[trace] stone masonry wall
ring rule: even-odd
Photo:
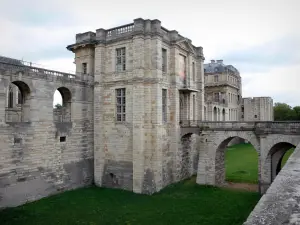
[[[93,164],[93,112],[92,114],[93,103],[91,98],[93,91],[92,87],[83,82],[79,83],[64,80],[49,76],[45,76],[22,70],[22,68],[17,69],[13,68],[7,69],[7,67],[2,65],[0,72],[0,144],[1,148],[0,167],[0,208],[5,207],[15,206],[47,196],[61,191],[84,186],[92,184],[94,175]],[[31,91],[26,96],[27,117],[25,122],[14,122],[6,123],[5,117],[6,107],[6,93],[9,83],[16,81],[23,81],[18,83],[23,88],[22,84],[27,84]],[[65,87],[69,89],[72,95],[71,108],[71,113],[72,117],[70,122],[62,123],[53,123],[53,94],[58,87]],[[60,142],[60,136],[66,137],[65,142]]]

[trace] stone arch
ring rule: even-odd
[[[213,109],[213,121],[217,121],[217,109],[215,106]]]
[[[199,136],[193,133],[187,133],[183,135],[182,135],[180,139],[180,145],[179,150],[177,156],[177,166],[176,164],[177,175],[176,173],[177,180],[182,180],[188,178],[197,173],[197,169],[198,163],[199,154],[197,150],[197,137]]]
[[[200,147],[199,148],[200,151],[199,156],[198,170],[197,177],[197,183],[200,184],[218,185],[219,186],[223,185],[225,180],[225,151],[228,144],[232,139],[237,137],[243,139],[252,144],[259,156],[259,142],[254,132],[250,131],[234,131],[226,132],[217,131],[215,132],[211,132],[203,133],[201,137],[201,141],[199,143]],[[258,163],[258,173],[260,173],[259,161]]]
[[[260,152],[256,149],[259,149],[255,140],[253,145],[251,142],[249,137],[245,135],[236,134],[232,134],[221,142],[218,146],[216,150],[215,157],[215,179],[216,185],[223,185],[225,182],[225,152],[228,145],[234,138],[240,138],[245,140],[252,144],[257,153]]]
[[[281,168],[277,168],[286,152],[291,148],[297,146],[300,142],[300,136],[287,135],[273,134],[269,134],[269,135],[261,139],[262,146],[261,149],[261,193],[265,193],[268,188],[271,184],[279,172]]]
[[[57,88],[57,90],[60,94],[62,99],[62,103],[61,107],[57,107],[53,109],[53,118],[54,122],[70,122],[71,120],[71,112],[72,96],[71,92],[68,88],[64,87],[61,87]]]
[[[30,120],[31,90],[28,84],[23,81],[17,80],[15,80],[10,83],[8,87],[7,97],[6,112],[6,121],[9,122],[27,122]]]

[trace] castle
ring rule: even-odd
[[[0,107],[5,110],[0,111],[0,144],[2,148],[0,174],[0,207],[16,205],[61,191],[94,183],[98,186],[124,189],[138,193],[152,194],[172,183],[179,181],[199,172],[199,154],[197,150],[200,143],[196,133],[183,137],[181,126],[188,121],[223,121],[273,121],[272,99],[268,97],[254,98],[242,98],[241,77],[237,69],[230,65],[225,65],[222,60],[212,61],[206,65],[202,47],[193,45],[191,40],[180,35],[177,31],[164,28],[159,20],[145,20],[138,17],[133,23],[106,30],[101,28],[93,32],[80,33],[76,35],[76,42],[66,47],[75,54],[76,74],[68,74],[25,65],[20,61],[10,60],[4,57],[0,58],[0,76],[1,80]],[[52,104],[54,90],[60,91],[63,100],[61,108],[53,109]],[[213,136],[207,136],[206,141],[208,145],[214,142]],[[202,181],[199,174],[199,183],[207,183],[216,181]],[[271,183],[270,175],[266,175],[265,181]],[[245,133],[240,136],[246,138]],[[254,145],[259,148],[259,144]]]

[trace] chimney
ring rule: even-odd
[[[215,63],[215,60],[211,60],[211,63]]]
[[[223,60],[217,60],[217,63],[223,63]]]

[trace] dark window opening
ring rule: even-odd
[[[8,104],[8,108],[13,108],[13,91],[12,87],[9,87],[9,91]]]
[[[253,117],[257,118],[257,115],[256,115]]]
[[[87,74],[87,63],[82,63],[82,70],[83,74]]]
[[[163,72],[167,72],[167,50],[166,49],[162,49],[162,70]]]
[[[61,136],[60,138],[60,142],[66,142],[66,136]]]

